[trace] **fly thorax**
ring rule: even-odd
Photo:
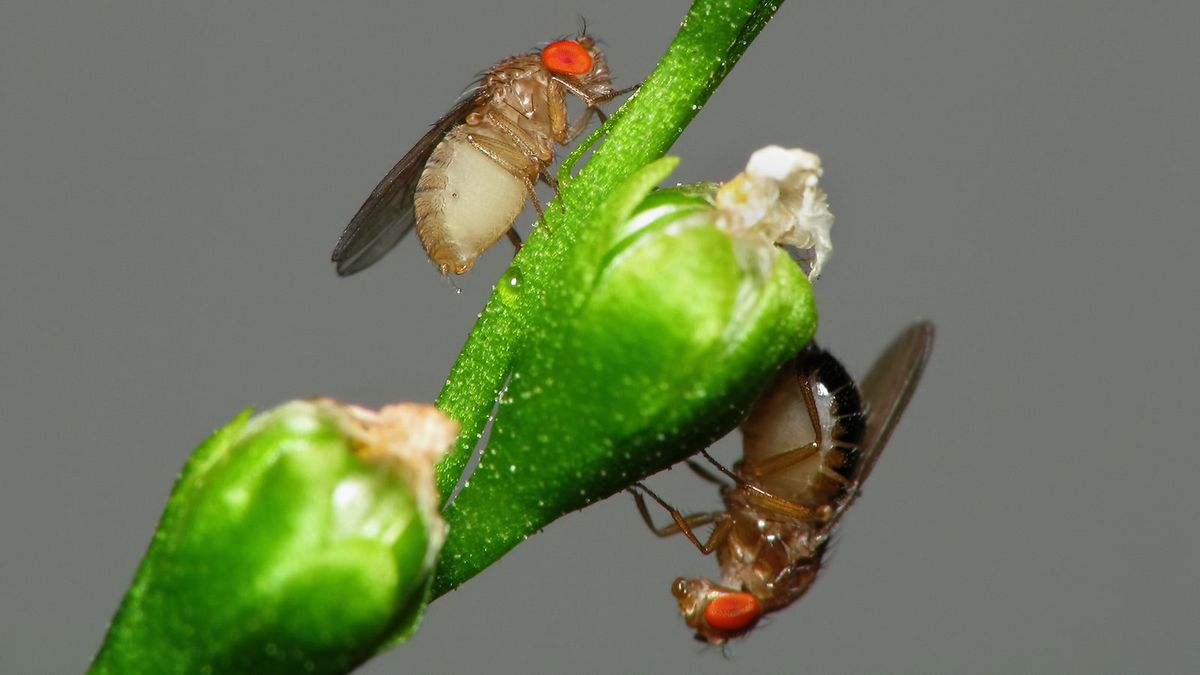
[[[502,70],[503,82],[495,80],[491,89],[492,97],[481,113],[499,118],[505,129],[499,129],[513,149],[544,164],[549,164],[554,159],[552,124],[549,106],[558,105],[565,115],[565,104],[561,93],[551,94],[550,75],[538,61],[528,62],[523,60],[520,65]]]
[[[807,583],[814,577],[825,544],[818,525],[805,520],[765,513],[758,509],[731,504],[732,528],[717,554],[723,574],[722,584],[754,594],[770,606],[774,597],[795,593],[803,583],[801,570],[812,566],[814,570]]]
[[[807,592],[815,581],[821,568],[824,548],[815,555],[794,560],[793,564],[781,570],[777,576],[772,580],[770,596],[761,596],[766,611],[772,611],[792,604]]]
[[[521,121],[524,130],[528,133],[539,136],[549,142],[550,116],[550,106],[557,106],[565,110],[565,102],[560,87],[551,87],[548,75],[543,69],[535,76],[514,83],[508,89],[504,99],[501,103],[517,120]]]
[[[769,591],[769,586],[777,571],[789,563],[789,551],[779,536],[782,529],[781,524],[753,509],[731,504],[730,514],[732,523],[730,531],[717,552],[718,561],[722,570],[722,583],[728,586],[741,589],[756,594]]]
[[[505,119],[510,125],[505,134],[512,147],[527,158],[527,166],[535,168],[532,178],[537,179],[537,171],[554,161],[554,140],[552,132],[552,124],[544,102],[540,105],[534,105],[525,114],[509,107],[504,114]]]

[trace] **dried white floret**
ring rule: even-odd
[[[721,186],[717,193],[718,224],[732,234],[761,237],[770,243],[812,251],[813,262],[808,277],[817,278],[832,252],[830,233],[833,217],[828,207],[825,194],[818,184],[822,171],[820,157],[801,149],[787,149],[777,146],[769,146],[753,153],[744,172]]]

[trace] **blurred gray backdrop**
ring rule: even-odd
[[[414,641],[366,666],[362,672],[897,672],[1181,672],[1200,664],[1197,418],[1200,365],[1194,260],[1200,251],[1197,2],[788,2],[675,147],[682,181],[730,178],[762,144],[800,145],[822,155],[835,223],[836,256],[817,286],[822,340],[859,374],[894,333],[917,316],[933,318],[940,334],[925,382],[837,543],[830,568],[811,594],[723,654],[691,641],[668,590],[675,575],[716,573],[685,541],[653,538],[623,495],[563,519],[432,608]],[[0,672],[64,673],[84,670],[139,560],[178,469],[193,446],[242,407],[322,394],[372,405],[403,399],[431,401],[510,252],[500,245],[453,292],[410,239],[370,272],[341,281],[327,258],[340,230],[378,180],[482,67],[576,28],[580,13],[603,40],[619,85],[633,84],[648,73],[678,27],[688,3],[632,1],[143,3],[7,1],[0,10],[0,202],[3,206],[0,522]],[[716,493],[684,471],[672,471],[650,483],[685,509],[716,506]],[[717,452],[731,460],[738,447],[727,440]]]

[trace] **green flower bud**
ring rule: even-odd
[[[346,672],[390,640],[401,639],[415,628],[427,599],[432,568],[444,537],[431,468],[457,434],[457,426],[428,405],[394,405],[377,412],[321,399],[293,402],[254,417],[247,410],[211,436],[192,456],[177,482],[148,551],[91,669],[93,673],[289,672]]]
[[[614,231],[584,301],[574,312],[546,327],[530,328],[530,342],[518,357],[494,421],[491,438],[474,473],[445,514],[452,527],[434,585],[438,593],[457,586],[554,518],[610,495],[642,477],[674,464],[735,428],[778,368],[808,342],[816,328],[816,313],[806,273],[756,225],[764,217],[730,218],[730,210],[742,206],[719,207],[716,186],[702,185],[653,191]],[[772,232],[796,227],[778,223],[787,208],[775,209],[781,193],[766,197],[739,183],[751,198],[731,200],[761,210]],[[629,195],[615,193],[608,203],[619,203]]]

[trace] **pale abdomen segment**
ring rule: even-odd
[[[513,224],[523,208],[528,197],[527,185],[507,168],[472,145],[468,135],[486,136],[490,130],[460,124],[449,132],[432,153],[418,181],[414,200],[417,233],[430,257],[443,273],[463,273],[472,267],[480,254],[498,240]]]
[[[855,478],[860,456],[859,447],[864,435],[864,417],[859,393],[849,374],[832,356],[816,347],[810,347],[782,369],[776,381],[759,402],[742,426],[744,440],[742,474],[775,496],[802,506],[817,507],[834,504],[844,497]]]

